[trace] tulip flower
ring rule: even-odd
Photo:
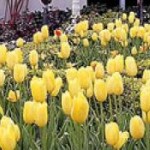
[[[114,23],[108,23],[107,25],[107,29],[110,31],[112,31],[114,29],[115,25]]]
[[[36,50],[32,50],[29,55],[29,61],[31,66],[36,66],[38,63],[39,58],[38,54]]]
[[[23,61],[23,53],[21,49],[20,48],[16,48],[14,51],[14,53],[15,51],[18,57],[18,63],[22,63]]]
[[[17,53],[14,51],[9,52],[7,53],[7,57],[6,62],[9,69],[13,70],[13,69],[15,65],[16,64],[17,64],[19,59]]]
[[[99,79],[97,80],[95,80],[94,87],[94,92],[96,99],[100,102],[104,102],[106,100],[107,96],[107,88],[106,84],[103,80]]]
[[[102,23],[97,23],[99,24],[95,24],[92,26],[93,30],[94,31],[98,33],[104,29],[102,28],[104,28]]]
[[[131,76],[132,77],[136,76],[138,71],[137,65],[135,60],[132,56],[128,56],[125,61],[125,67],[127,75]]]
[[[93,41],[97,41],[98,39],[98,35],[95,33],[92,34],[92,39]]]
[[[49,30],[47,25],[43,25],[45,26],[42,26],[41,30],[42,36],[45,40],[48,39],[49,35]]]
[[[77,78],[77,74],[78,72],[76,68],[70,68],[66,70],[66,75],[67,81],[73,80],[73,79]]]
[[[7,49],[5,45],[0,45],[0,64],[5,64],[7,56]]]
[[[1,88],[4,84],[5,79],[5,75],[3,70],[0,70],[0,86]]]
[[[68,42],[68,38],[66,34],[62,34],[60,37],[61,44],[63,42]]]
[[[20,91],[19,90],[15,91],[10,90],[8,94],[8,95],[7,99],[11,102],[17,102],[20,98]]]
[[[103,78],[105,73],[104,66],[103,67],[102,63],[97,63],[95,69],[95,77],[98,78]]]
[[[34,115],[35,111],[34,109],[35,105],[35,102],[28,101],[26,102],[25,102],[23,110],[23,119],[25,123],[29,124],[33,124],[35,119],[34,120],[35,114]]]
[[[90,98],[94,95],[94,88],[92,82],[90,82],[90,86],[89,87],[86,91],[86,95],[89,99]]]
[[[61,100],[62,108],[63,110],[66,115],[71,115],[71,111],[73,104],[73,100],[69,92],[67,90],[66,92],[62,94],[62,102]]]
[[[146,113],[147,112],[142,111],[142,118],[144,122],[150,124],[150,111]]]
[[[122,73],[124,69],[124,59],[123,55],[117,55],[115,58],[115,71],[118,72]]]
[[[65,42],[61,43],[61,50],[59,54],[58,52],[58,56],[63,59],[65,59],[69,58],[71,50],[71,48],[68,42]]]
[[[117,144],[119,140],[119,128],[117,124],[118,123],[112,122],[107,124],[106,123],[105,129],[105,133],[106,141],[109,145],[113,146]]]
[[[43,79],[41,78],[33,77],[30,83],[30,85],[32,96],[34,100],[34,101],[38,102],[42,102],[46,101],[47,96],[47,92],[46,85]]]
[[[88,39],[83,39],[83,46],[85,47],[89,47],[89,43]]]
[[[127,14],[125,13],[123,13],[122,18],[124,20],[128,19],[127,18]]]
[[[43,103],[37,103],[35,106],[35,115],[34,120],[35,118],[35,124],[40,127],[43,127],[47,124],[48,120],[48,116],[47,103],[45,102]]]
[[[135,116],[131,118],[130,123],[130,132],[132,137],[137,140],[143,138],[145,133],[145,127],[142,119],[140,118],[142,117],[136,116]]]
[[[141,89],[140,98],[140,105],[142,110],[146,112],[149,112],[150,110],[150,86],[146,86]]]
[[[22,83],[24,80],[27,74],[27,66],[24,64],[16,64],[14,67],[13,75],[16,82],[18,83]]]
[[[150,79],[150,70],[144,70],[142,78],[142,82],[145,83]]]
[[[85,122],[88,116],[89,110],[89,106],[88,102],[86,98],[83,94],[84,93],[80,92],[79,93],[77,97],[74,97],[73,102],[73,106],[71,112],[71,116],[72,120],[78,123],[82,123],[81,124]]]
[[[22,48],[25,42],[22,38],[18,38],[16,42],[17,47],[21,48],[21,46]]]
[[[88,89],[90,84],[90,76],[88,71],[89,70],[83,67],[81,67],[78,71],[78,78],[81,88],[86,89]]]
[[[109,74],[113,74],[116,70],[116,63],[114,59],[109,59],[107,62],[106,69]]]
[[[134,46],[131,50],[131,54],[134,55],[138,54],[137,53],[137,48],[135,47]]]

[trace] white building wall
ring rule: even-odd
[[[69,8],[73,8],[71,7],[72,3],[72,0],[52,0],[52,1],[51,5],[56,8],[63,9],[61,10],[66,10],[67,6]],[[43,5],[40,0],[29,0],[29,9],[30,11],[34,11],[37,10],[42,11]],[[5,16],[6,0],[0,0],[0,19],[4,17]],[[81,8],[85,5],[87,4],[87,0],[80,0],[80,4]]]

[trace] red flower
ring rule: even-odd
[[[59,37],[62,35],[62,31],[58,29],[54,31],[55,35]]]

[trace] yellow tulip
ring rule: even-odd
[[[37,34],[37,37],[38,43],[42,43],[44,40],[42,32],[38,31],[36,34]]]
[[[31,92],[34,100],[37,102],[42,102],[46,101],[47,96],[47,92],[46,85],[43,79],[41,78],[33,77],[30,83]]]
[[[136,17],[134,24],[134,26],[139,26],[140,24],[140,20],[137,18]]]
[[[21,47],[19,48],[23,47],[25,41],[21,38],[18,38],[16,42],[17,47]]]
[[[116,28],[121,27],[122,27],[122,20],[120,19],[116,19],[115,22]]]
[[[14,67],[16,63],[17,65],[19,58],[18,60],[18,56],[16,52],[14,51],[9,52],[7,53],[7,57],[6,61],[8,68],[13,70]]]
[[[143,26],[139,26],[141,27],[138,27],[137,37],[138,37],[143,39],[146,32],[144,27]]]
[[[11,120],[12,119],[6,116],[3,116],[0,122],[0,126],[1,126],[6,128],[12,124],[13,124],[15,123]]]
[[[89,106],[88,102],[86,98],[83,94],[84,93],[80,92],[77,97],[76,96],[73,100],[73,106],[71,112],[71,117],[73,120],[74,121],[78,123],[84,123],[86,120],[88,116],[89,110]]]
[[[94,24],[92,28],[94,29],[92,30],[98,33],[104,29],[102,28],[104,28],[102,23],[97,23],[99,24]]]
[[[146,113],[147,112],[142,111],[142,118],[145,123],[149,123],[150,125],[150,111]]]
[[[61,44],[63,42],[68,42],[68,38],[66,34],[62,34],[60,37]]]
[[[7,49],[5,45],[0,45],[0,64],[5,64],[7,56]]]
[[[57,96],[60,90],[60,89],[62,86],[63,85],[62,81],[63,80],[59,77],[55,79],[55,85],[53,91],[51,92],[51,96]]]
[[[49,35],[49,30],[47,25],[43,25],[45,26],[42,26],[41,30],[42,36],[45,40],[48,39]]]
[[[86,92],[86,96],[89,98],[91,98],[93,96],[94,92],[94,88],[92,82],[90,82],[90,85]]]
[[[113,58],[109,59],[108,59],[106,67],[106,69],[109,74],[113,74],[116,70],[116,64],[115,59],[111,59]]]
[[[89,47],[89,43],[88,39],[83,39],[83,46],[85,47]]]
[[[112,86],[114,81],[112,77],[108,77],[106,81],[107,91],[107,93],[111,95],[112,93],[113,95],[113,87]]]
[[[120,73],[116,72],[112,75],[112,81],[113,93],[116,95],[121,95],[122,94],[124,90],[122,76],[121,77]]]
[[[0,86],[1,88],[4,84],[5,79],[5,75],[3,70],[0,70]]]
[[[35,108],[36,106],[35,111],[35,119],[34,117],[35,121],[35,124],[40,127],[43,127],[47,124],[48,120],[48,115],[47,104],[45,101],[44,103],[40,103],[36,104]]]
[[[55,83],[55,76],[52,70],[48,70],[43,72],[43,77],[42,78],[44,79],[48,93],[50,94],[54,89]]]
[[[140,98],[140,105],[142,110],[146,112],[149,112],[150,110],[150,86],[146,86],[141,89]]]
[[[87,66],[86,69],[89,75],[91,81],[94,81],[95,79],[95,74],[93,69],[92,66]]]
[[[68,88],[70,93],[72,97],[77,96],[77,95],[79,92],[80,90],[81,92],[81,87],[79,82],[77,78],[76,78],[72,80],[69,80],[68,83]]]
[[[16,141],[18,142],[20,140],[21,136],[20,130],[18,126],[19,125],[14,125],[14,129],[16,137]]]
[[[115,25],[114,23],[108,23],[107,25],[107,29],[111,31],[114,29]]]
[[[93,33],[92,35],[92,39],[93,41],[97,41],[98,40],[98,36],[97,33]]]
[[[112,122],[107,124],[106,123],[105,129],[105,133],[106,141],[109,145],[113,146],[116,145],[119,140],[119,128],[117,124],[118,123]]]
[[[83,67],[81,67],[78,71],[78,78],[81,88],[86,89],[88,89],[90,84],[90,76],[88,72],[88,69],[87,69]]]
[[[134,22],[135,16],[129,15],[128,19],[130,24],[132,24]]]
[[[13,76],[16,82],[18,83],[22,83],[24,80],[27,74],[27,66],[24,64],[16,64],[14,67],[14,69]]]
[[[65,59],[69,58],[71,50],[71,48],[68,42],[65,42],[61,43],[61,50],[59,54],[58,52],[58,56],[63,59]]]
[[[99,102],[104,102],[106,100],[107,96],[107,88],[106,84],[103,80],[99,79],[97,80],[95,80],[94,87],[94,94],[96,98]]]
[[[73,80],[73,79],[77,78],[77,74],[78,72],[76,68],[71,68],[66,70],[66,75],[67,81]]]
[[[125,13],[123,13],[122,18],[124,20],[128,19],[127,18],[127,14]]]
[[[69,92],[67,90],[66,92],[62,94],[62,102],[61,100],[62,108],[63,110],[66,115],[71,115],[71,111],[73,103],[73,100]]]
[[[34,120],[35,114],[34,115],[35,111],[34,109],[35,105],[35,102],[28,101],[26,102],[25,102],[23,110],[23,119],[25,123],[29,124],[33,124],[35,119]]]
[[[115,71],[118,72],[122,73],[124,69],[124,59],[123,55],[117,55],[115,58],[115,64],[116,62],[115,67]]]
[[[139,139],[143,138],[145,133],[145,127],[143,122],[141,118],[142,117],[136,116],[135,116],[131,118],[130,123],[130,131],[131,135],[133,138],[138,140]]]
[[[134,46],[131,50],[131,54],[134,55],[138,54],[137,53],[137,48]]]
[[[131,38],[135,38],[137,35],[138,31],[138,27],[134,26],[135,27],[130,28],[130,36]]]
[[[114,147],[116,150],[120,150],[122,147],[127,141],[129,137],[129,133],[127,132],[119,132],[119,139],[117,143],[117,144],[114,145]]]
[[[98,78],[103,78],[105,73],[104,66],[103,67],[102,63],[97,63],[96,67],[95,68],[95,77]]]
[[[138,72],[138,70],[136,62],[134,58],[130,56],[128,56],[125,61],[125,66],[127,75],[131,76],[132,77],[136,76]]]
[[[29,61],[31,66],[36,66],[38,63],[39,58],[38,54],[36,50],[32,50],[29,55]]]
[[[38,39],[38,34],[36,33],[34,34],[33,35],[33,42],[38,45],[40,43]]]
[[[23,53],[21,49],[19,48],[17,48],[13,51],[17,53],[18,59],[18,63],[22,63],[23,61]]]
[[[8,94],[8,98],[7,99],[11,102],[17,102],[20,98],[20,91],[19,90],[15,91],[10,90]]]
[[[142,78],[142,82],[145,83],[150,79],[150,70],[144,70]]]

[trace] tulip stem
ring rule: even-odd
[[[147,130],[146,135],[146,144],[147,150],[149,150],[150,148],[149,133],[149,125],[150,124],[146,123],[146,132]]]
[[[102,133],[102,144],[105,144],[104,143],[104,116],[103,107],[103,103],[100,103],[101,111],[101,116],[102,128],[101,127],[102,131],[101,129]],[[104,147],[103,145],[101,146]]]
[[[112,122],[113,118],[113,114],[112,109],[113,111],[112,106],[112,101],[110,95],[109,97],[109,103],[110,115],[110,119]]]
[[[47,150],[46,145],[47,138],[46,135],[46,127],[44,127],[40,129],[41,131],[41,144],[42,150]]]

